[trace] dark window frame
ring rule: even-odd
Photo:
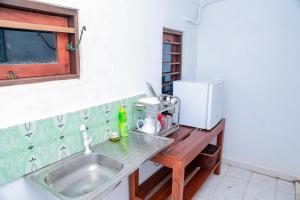
[[[78,11],[77,9],[61,7],[43,3],[30,1],[10,0],[0,0],[0,8],[11,9],[18,11],[24,11],[39,15],[41,14],[48,18],[55,17],[59,17],[67,19],[67,27],[53,26],[49,25],[50,30],[58,35],[63,35],[68,37],[62,41],[66,42],[63,47],[61,43],[61,48],[66,48],[67,41],[75,45],[78,40]],[[13,85],[33,83],[58,80],[76,79],[80,78],[80,71],[79,48],[75,51],[68,51],[68,71],[65,73],[59,73],[57,76],[54,72],[40,76],[36,76],[21,78],[12,79],[0,80],[0,86],[4,86]],[[31,23],[33,29],[27,29],[26,25],[23,30],[36,30],[43,29],[40,31],[45,31],[43,25],[39,27],[40,23],[29,22],[29,28]],[[5,27],[4,23],[0,24],[2,28],[11,28],[9,27]],[[32,70],[33,74],[38,70]],[[26,20],[24,24],[20,23],[22,27],[22,25],[26,24]],[[59,60],[60,55],[58,55]],[[57,41],[57,45],[59,44]]]

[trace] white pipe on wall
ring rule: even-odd
[[[205,8],[209,5],[219,2],[223,1],[225,0],[207,0],[202,3],[199,3],[197,11],[197,18],[196,20],[189,18],[185,17],[185,20],[190,23],[195,25],[199,25],[201,23],[201,19],[202,13],[204,9]]]

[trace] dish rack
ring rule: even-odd
[[[168,127],[162,127],[160,131],[158,133],[158,127],[156,122],[155,125],[155,132],[157,132],[153,135],[157,135],[163,137],[167,136],[172,133],[178,130],[179,129],[180,111],[180,105],[181,103],[179,98],[174,96],[165,94],[162,94],[157,97],[160,103],[156,104],[150,104],[139,102],[134,103],[133,108],[134,106],[133,115],[133,122],[137,123],[138,120],[143,119],[147,116],[149,116],[149,115],[154,118],[152,119],[157,119],[158,115],[162,114],[171,116],[172,122],[170,126]],[[140,132],[144,133],[138,129],[136,125],[135,123],[134,125],[133,131]]]

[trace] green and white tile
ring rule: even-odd
[[[28,147],[28,142],[21,134],[18,128],[19,127],[12,127],[8,128],[0,130],[0,156],[6,156],[8,155],[13,156],[17,153],[23,150]],[[1,164],[0,166],[1,168]]]
[[[1,184],[15,179],[21,176],[26,174],[25,169],[26,158],[26,153],[24,152],[20,152],[20,153],[13,156],[2,158],[1,157],[0,162],[1,174],[6,178],[5,182],[0,183]]]
[[[79,152],[84,149],[81,133],[79,129],[81,124],[85,124],[88,128],[88,131],[93,138],[92,145],[103,142],[107,139],[107,134],[115,131],[119,131],[118,114],[120,106],[124,106],[128,115],[128,121],[129,127],[133,127],[133,103],[145,95],[139,95],[89,108],[83,109],[79,111],[60,115],[53,117],[32,122],[29,122],[0,130],[0,184],[3,184],[29,173]]]

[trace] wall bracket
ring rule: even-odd
[[[79,47],[81,43],[82,39],[82,37],[84,33],[87,29],[86,30],[86,26],[83,26],[81,30],[80,37],[78,43],[73,47],[72,43],[67,43],[67,50],[72,51],[76,51]]]

